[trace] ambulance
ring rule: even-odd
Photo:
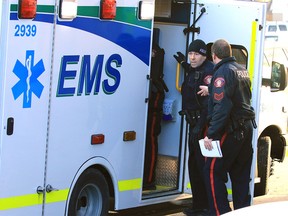
[[[1,23],[0,52],[0,215],[18,216],[27,215],[107,215],[109,211],[114,211],[191,197],[191,187],[189,181],[187,167],[187,123],[178,113],[181,109],[181,95],[179,91],[183,77],[183,72],[172,55],[179,51],[187,55],[187,48],[190,42],[199,38],[211,45],[216,39],[224,38],[232,44],[234,54],[239,62],[247,67],[251,75],[253,96],[252,104],[256,112],[257,128],[254,132],[253,143],[255,151],[251,176],[251,195],[255,186],[260,185],[259,194],[266,192],[272,160],[283,160],[286,143],[283,134],[286,133],[287,119],[284,105],[273,111],[274,118],[269,122],[265,121],[264,110],[271,110],[273,104],[269,101],[269,106],[262,103],[267,95],[261,95],[266,7],[264,3],[242,1],[186,0],[40,0],[0,0],[0,19]],[[163,113],[171,118],[163,118],[158,143],[156,178],[156,188],[152,190],[143,190],[143,179],[149,95],[151,82],[150,75],[152,40],[157,30],[157,44],[165,50],[163,70],[165,82],[169,90],[165,95]],[[264,87],[269,95],[282,93],[287,85],[284,65],[280,62],[273,62],[273,66],[278,76],[270,76]],[[272,77],[281,77],[280,81]],[[274,119],[283,121],[274,123]]]

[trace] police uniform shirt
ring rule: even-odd
[[[248,72],[247,70],[237,63],[235,57],[230,57],[222,60],[216,65],[214,69],[215,73],[213,78],[209,87],[209,92],[210,96],[208,106],[208,110],[209,128],[207,134],[208,138],[216,139],[220,137],[229,123],[230,117],[236,120],[240,118],[247,119],[253,119],[255,115],[253,110],[250,104],[251,96],[251,83]]]

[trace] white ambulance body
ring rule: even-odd
[[[177,62],[172,56],[179,51],[186,53],[186,46],[194,39],[199,38],[209,43],[223,37],[232,44],[239,45],[246,50],[247,63],[253,83],[253,106],[257,114],[257,123],[259,118],[262,60],[263,54],[265,15],[265,4],[251,2],[229,1],[175,1],[102,0],[83,0],[79,1],[63,0],[1,0],[0,77],[0,215],[105,215],[108,211],[110,197],[114,199],[111,209],[117,210],[169,201],[182,198],[187,194],[191,193],[187,168],[187,126],[178,113],[181,109],[181,95],[176,87],[181,81],[183,73],[176,77]],[[152,191],[142,190],[149,90],[149,78],[153,28],[159,28],[159,44],[165,51],[164,67],[165,81],[169,89],[165,102],[171,108],[172,120],[162,122],[162,131],[159,137],[159,148],[156,175],[157,189]],[[253,142],[256,147],[260,132],[256,128]],[[195,28],[189,28],[198,17]],[[149,15],[153,10],[155,4],[155,17]],[[253,193],[254,180],[250,186]],[[182,33],[187,28],[187,34]],[[148,17],[144,17],[144,11]]]

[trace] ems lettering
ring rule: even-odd
[[[62,57],[59,75],[58,85],[57,92],[57,97],[69,96],[73,96],[77,93],[77,96],[85,95],[89,95],[93,92],[94,96],[98,94],[101,87],[105,94],[111,94],[115,93],[118,88],[120,84],[121,76],[119,70],[116,69],[122,66],[122,57],[118,54],[112,54],[105,63],[104,60],[104,55],[99,55],[96,57],[93,66],[91,63],[91,55],[85,55],[80,59],[80,55],[67,55]],[[106,77],[102,76],[103,70]]]

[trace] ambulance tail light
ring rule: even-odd
[[[61,0],[60,2],[59,17],[62,19],[71,19],[69,20],[76,18],[77,14],[77,7],[78,5],[77,0]]]
[[[21,19],[33,19],[36,15],[37,4],[37,0],[19,0],[18,5],[19,6],[18,11],[18,18]]]
[[[110,19],[110,20],[115,18],[116,16],[116,0],[101,0],[100,5],[100,18],[103,19]]]
[[[125,131],[123,134],[123,141],[134,141],[136,138],[136,132],[134,131]]]
[[[105,138],[104,134],[93,134],[91,137],[91,145],[103,144],[105,139]]]
[[[154,15],[154,3],[151,1],[140,1],[139,4],[139,19],[142,20],[152,20]]]

